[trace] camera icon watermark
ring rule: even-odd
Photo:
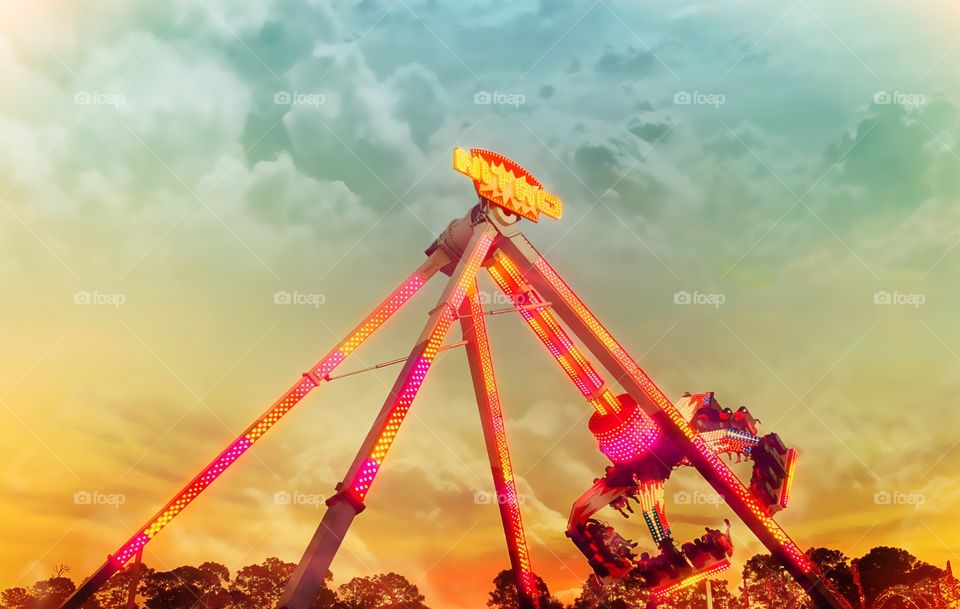
[[[873,294],[873,303],[877,305],[902,305],[918,308],[926,303],[926,295],[919,293],[904,293],[896,291],[891,292],[887,291],[879,291]]]
[[[273,303],[279,305],[289,305],[312,306],[316,309],[326,303],[326,295],[317,293],[307,293],[296,291],[291,292],[283,290],[273,293]]]
[[[92,105],[109,106],[114,108],[118,108],[126,103],[126,98],[123,94],[112,92],[91,91],[83,90],[74,93],[73,98],[74,105]]]
[[[673,502],[677,505],[710,506],[717,508],[723,503],[722,497],[715,493],[710,493],[682,491],[677,491],[673,497]]]
[[[512,503],[512,498],[510,494],[506,493],[499,493],[487,491],[478,491],[474,493],[473,502],[478,505],[488,505],[492,504],[507,505]],[[517,505],[525,503],[525,495],[517,494],[515,497]]]
[[[885,90],[876,92],[873,97],[874,104],[879,105],[896,105],[910,109],[917,109],[927,104],[927,98],[924,94],[918,93],[908,93],[895,90]]]
[[[726,103],[726,97],[723,93],[692,91],[687,91],[678,91],[674,94],[673,99],[675,105],[699,105],[712,106],[717,109]]]
[[[319,508],[325,505],[326,498],[324,495],[315,493],[304,493],[297,491],[278,491],[274,493],[273,500],[276,505],[289,506],[307,506]]]
[[[916,510],[926,503],[926,496],[921,493],[911,493],[882,491],[874,494],[874,504],[880,506],[913,506]]]
[[[303,106],[317,108],[326,102],[326,96],[320,93],[313,92],[287,91],[276,91],[273,96],[273,102],[275,105],[296,106]]]
[[[74,505],[109,506],[118,508],[126,502],[126,498],[124,494],[114,493],[105,493],[98,491],[76,491],[73,496]]]
[[[526,103],[526,95],[519,93],[480,90],[474,93],[473,98],[473,103],[477,105],[503,105],[512,106],[516,108]]]
[[[77,305],[99,305],[112,306],[117,309],[126,302],[126,296],[121,293],[109,293],[97,291],[76,291],[73,296],[73,302]]]
[[[673,294],[673,303],[679,305],[701,305],[712,306],[717,309],[725,303],[726,299],[725,295],[721,293],[703,293],[696,291],[692,292],[684,291],[679,291]]]

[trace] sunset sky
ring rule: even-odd
[[[204,0],[160,2],[38,0],[0,5],[0,556],[0,588],[32,584],[63,562],[82,580],[423,260],[423,249],[474,201],[472,186],[449,166],[453,146],[490,148],[518,160],[565,201],[565,218],[526,224],[525,231],[669,396],[712,389],[724,406],[745,406],[801,453],[791,508],[778,519],[802,547],[824,544],[856,557],[876,545],[900,545],[933,564],[960,563],[957,399],[960,383],[960,105],[960,8],[953,0],[654,2],[555,0],[505,2],[416,0]],[[419,586],[433,608],[482,607],[494,575],[507,564],[497,510],[475,498],[492,486],[464,356],[454,350],[440,356],[332,570],[336,584],[362,574],[397,570]],[[147,547],[144,561],[161,570],[215,559],[234,570],[269,556],[297,561],[323,513],[318,501],[339,482],[399,369],[391,368],[335,382],[316,391]],[[586,428],[590,409],[516,317],[497,316],[488,321],[535,569],[565,600],[575,595],[589,567],[563,533],[570,506],[607,464]],[[692,470],[678,472],[666,487],[674,533],[683,542],[731,516]],[[404,355],[443,286],[431,284],[340,370],[351,370]],[[762,548],[736,521],[734,580],[744,560]],[[622,533],[649,545],[644,526],[610,513]],[[720,306],[674,303],[677,292],[722,296]],[[280,290],[308,296],[312,304],[276,304]]]

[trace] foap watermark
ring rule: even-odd
[[[673,294],[674,304],[681,305],[703,305],[712,306],[717,309],[724,304],[726,299],[725,295],[721,293],[704,293],[697,291],[692,292],[684,291],[679,291]]]
[[[73,298],[74,304],[81,305],[95,305],[112,306],[117,309],[124,304],[126,300],[126,296],[121,293],[115,293],[101,292],[96,291],[78,291],[74,293]]]
[[[78,491],[73,495],[73,500],[76,505],[109,506],[118,508],[126,502],[126,498],[124,494],[116,493],[105,493],[98,491]]]
[[[298,291],[289,291],[283,290],[273,293],[273,303],[279,305],[296,305],[311,306],[318,308],[325,303],[326,299],[325,294],[315,293],[306,293]]]
[[[700,105],[711,106],[718,108],[726,103],[726,97],[723,93],[694,91],[679,91],[674,94],[674,105]]]
[[[317,108],[326,102],[326,98],[324,94],[313,92],[287,91],[277,91],[272,98],[275,105],[298,106],[304,106]]]
[[[85,90],[75,92],[73,96],[74,105],[92,105],[109,106],[114,108],[118,108],[122,105],[126,104],[126,98],[123,94],[114,92],[90,91]]]
[[[873,294],[873,302],[877,305],[901,305],[912,306],[916,309],[926,303],[926,295],[919,293],[904,293],[896,291],[891,292],[887,291],[879,291]]]
[[[717,493],[712,493],[679,491],[674,494],[673,500],[676,505],[708,506],[719,507],[723,502],[722,498]]]
[[[916,510],[926,503],[926,496],[921,493],[908,493],[896,491],[882,491],[874,494],[874,504],[884,506],[913,506]]]
[[[498,504],[503,505],[510,503],[510,496],[505,493],[499,493],[487,491],[476,491],[473,498],[475,504],[480,505]],[[516,498],[517,504],[523,504],[525,500],[525,496],[517,493]]]
[[[526,103],[526,95],[519,93],[480,90],[476,92],[473,97],[474,104],[479,105],[506,105],[516,108]]]
[[[319,508],[325,505],[326,498],[324,495],[315,493],[304,493],[297,491],[277,491],[274,495],[274,502],[276,505],[309,506]]]
[[[532,303],[532,299],[527,294],[519,294],[512,298],[503,292],[492,292],[484,290],[480,290],[477,295],[481,305],[510,306],[524,306]]]
[[[873,98],[876,105],[898,105],[905,108],[914,109],[924,106],[927,102],[926,95],[919,93],[908,93],[895,90],[880,91],[875,93]]]

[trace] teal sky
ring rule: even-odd
[[[801,546],[830,545],[856,557],[875,545],[899,545],[936,564],[958,559],[957,426],[952,403],[960,384],[957,270],[960,259],[960,80],[957,76],[959,7],[949,2],[824,2],[485,2],[202,0],[163,3],[43,0],[0,7],[0,286],[0,492],[0,587],[30,584],[64,562],[82,579],[423,260],[422,250],[474,201],[471,185],[449,167],[452,146],[489,148],[516,159],[565,201],[565,218],[528,225],[525,231],[668,394],[713,389],[724,406],[746,405],[773,431],[801,450],[793,507],[780,518]],[[505,560],[496,510],[473,499],[491,486],[465,362],[456,352],[441,356],[333,570],[336,580],[393,569],[416,581],[434,607],[476,607]],[[234,569],[269,555],[296,561],[323,512],[311,504],[278,505],[275,493],[324,494],[340,479],[397,370],[393,369],[337,382],[316,392],[150,546],[145,559],[158,568],[216,559]],[[570,505],[605,465],[585,427],[590,411],[518,320],[501,315],[489,322],[536,570],[567,597],[587,575],[587,565],[562,533]],[[403,355],[439,291],[436,284],[343,367],[344,371]],[[692,472],[679,472],[667,492],[700,498],[669,510],[677,536],[686,540],[727,516]],[[743,526],[734,526],[738,561],[761,549]],[[279,290],[317,296],[318,306],[274,304]],[[674,303],[680,292],[722,296],[722,306]],[[76,503],[77,492],[123,497],[119,506]],[[627,522],[620,530],[647,543],[641,523]]]

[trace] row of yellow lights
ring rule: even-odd
[[[603,380],[572,341],[550,312],[542,309],[534,311],[521,311],[522,316],[541,341],[553,355],[568,376],[594,408],[601,414],[620,411],[620,404],[613,392],[604,386]],[[537,304],[542,300],[531,290],[527,289],[521,273],[512,260],[501,252],[497,251],[494,256],[496,262],[488,267],[488,271],[500,288],[517,302]]]
[[[549,331],[553,333],[557,341],[583,371],[591,381],[596,389],[603,386],[603,381],[599,375],[587,361],[579,350],[549,311],[539,311],[541,319]],[[516,295],[524,297],[533,304],[537,304],[542,301],[536,293],[527,288],[525,280],[515,262],[506,255],[498,251],[494,256],[499,267],[506,271],[513,282],[513,287]]]
[[[469,302],[474,328],[475,349],[479,355],[485,391],[489,407],[499,467],[503,477],[504,491],[510,520],[508,533],[511,538],[511,549],[515,554],[521,573],[521,581],[526,585],[533,585],[526,590],[536,603],[537,598],[535,585],[517,495],[507,440],[501,404],[497,387],[481,301],[474,288],[469,296]],[[501,489],[497,488],[499,502]]]
[[[310,374],[304,376],[251,425],[244,434],[213,462],[206,467],[188,486],[184,488],[130,541],[115,556],[125,562],[129,557],[130,551],[124,551],[137,545],[141,547],[160,532],[244,452],[273,426],[327,375],[378,328],[425,284],[425,279],[420,273],[416,273],[403,283],[383,302],[345,339],[314,366]]]
[[[793,483],[797,454],[796,449],[790,449],[787,456],[786,475],[779,503],[781,508],[786,509],[788,506]]]
[[[728,560],[724,560],[714,566],[699,573],[690,576],[680,581],[663,588],[653,590],[652,594],[659,598],[665,597],[679,590],[690,586],[700,582],[708,578],[729,568],[730,564]]]
[[[482,262],[485,258],[492,243],[492,238],[487,232],[480,236],[454,289],[443,306],[445,307],[441,316],[429,337],[427,343],[396,398],[386,422],[380,432],[374,446],[352,485],[353,489],[361,499],[365,497],[405,417],[408,412],[431,365],[442,344],[451,325],[457,318],[456,312],[466,296],[468,290],[474,283]]]
[[[654,540],[658,545],[669,533],[669,527],[664,510],[664,480],[654,480],[638,485],[637,493],[641,508]]]

